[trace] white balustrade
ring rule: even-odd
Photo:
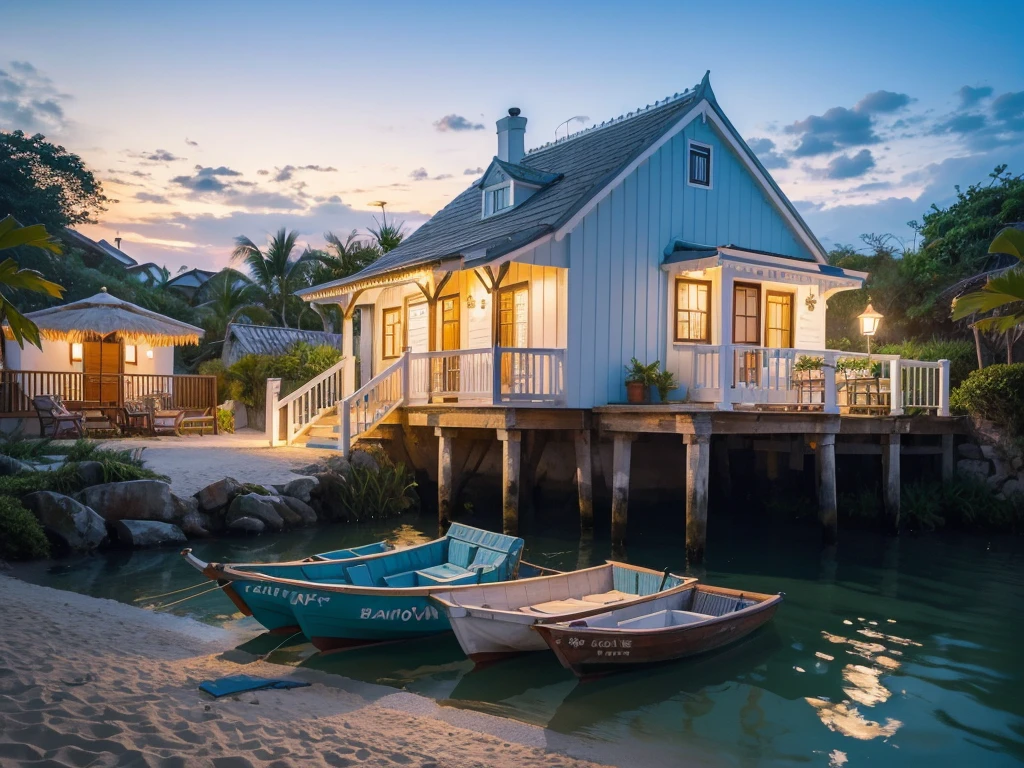
[[[501,362],[492,369],[493,381],[490,388],[495,406],[505,403],[553,405],[563,402],[565,393],[564,349],[514,348],[494,347],[493,357]]]
[[[268,380],[267,399],[267,428],[272,445],[289,444],[310,429],[317,420],[330,411],[343,396],[344,370],[348,360],[344,358],[336,364],[283,398],[277,399],[279,382],[275,391]]]
[[[353,439],[377,425],[396,408],[405,403],[405,394],[408,390],[410,369],[410,353],[407,349],[398,360],[364,385],[350,396],[337,403],[337,409],[340,416],[339,443],[344,455],[348,456]]]

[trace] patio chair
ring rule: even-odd
[[[126,400],[119,412],[118,425],[123,434],[147,436],[153,434],[153,413],[143,400]]]
[[[36,411],[40,426],[41,436],[57,439],[69,432],[74,436],[80,438],[85,436],[84,421],[84,414],[71,412],[61,403],[59,397],[48,395],[33,396],[33,406]]]

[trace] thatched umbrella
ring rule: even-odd
[[[127,344],[145,344],[151,346],[197,345],[205,332],[200,328],[171,318],[109,295],[104,287],[101,292],[89,298],[65,305],[37,311],[25,315],[39,327],[41,337],[48,340],[76,343],[102,340],[113,334],[114,338]],[[13,338],[9,328],[4,326],[6,338]]]

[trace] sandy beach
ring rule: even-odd
[[[0,576],[3,630],[0,634],[0,767],[40,764],[56,766],[215,766],[219,768],[254,766],[543,766],[547,768],[596,765],[576,757],[594,757],[587,745],[539,728],[476,713],[448,710],[418,696],[323,673],[268,664],[231,650],[246,637],[185,618],[155,613],[120,603],[47,588]],[[263,691],[215,700],[196,689],[201,680],[239,673],[305,680],[313,686],[289,691]]]

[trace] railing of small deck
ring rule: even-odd
[[[270,416],[278,427],[285,443],[289,444],[310,429],[317,420],[334,408],[343,397],[344,377],[346,359],[342,358],[339,362],[297,389],[274,403],[272,396],[268,398]]]
[[[35,415],[33,398],[42,395],[56,395],[67,402],[88,406],[122,406],[124,402],[154,395],[168,396],[170,408],[190,410],[214,409],[218,405],[217,376],[199,375],[112,373],[95,374],[79,372],[30,371],[6,369],[0,371],[0,415],[23,417]],[[103,396],[112,391],[114,396]]]
[[[492,389],[495,404],[514,403],[518,405],[532,404],[539,405],[559,405],[565,401],[565,350],[554,348],[507,348],[495,347],[493,356],[501,362],[492,369],[493,380]]]
[[[906,360],[894,355],[880,355],[832,350],[810,350],[733,345],[694,345],[690,350],[689,386],[694,401],[714,402],[726,410],[736,404],[769,404],[820,407],[826,414],[844,411],[901,414],[908,408],[929,410],[944,416],[949,415],[949,361],[927,362]]]
[[[353,440],[379,423],[395,409],[404,403],[409,387],[411,354],[407,349],[399,359],[344,400],[338,402],[337,409],[340,416],[339,443],[345,457],[349,454]]]
[[[410,402],[428,403],[435,399],[458,398],[462,401],[473,400],[491,402],[493,348],[480,348],[479,349],[418,353],[410,353],[410,381],[409,398]]]

